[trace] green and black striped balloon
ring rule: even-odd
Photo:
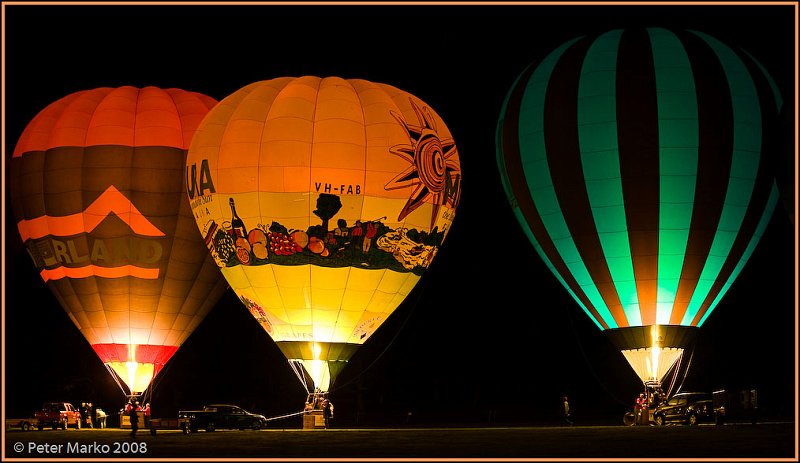
[[[651,28],[618,30],[569,41],[520,75],[506,97],[497,129],[497,159],[507,196],[528,238],[555,275],[601,329],[656,325],[700,326],[722,298],[750,256],[770,218],[778,197],[769,153],[782,100],[769,74],[753,57],[702,32]]]

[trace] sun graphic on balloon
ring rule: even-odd
[[[407,161],[411,165],[387,183],[384,188],[390,190],[405,188],[414,188],[406,204],[398,216],[398,220],[402,220],[430,198],[433,205],[431,221],[432,230],[441,206],[448,203],[455,209],[460,195],[460,170],[455,142],[452,138],[443,139],[439,137],[435,119],[428,107],[420,107],[410,99],[420,125],[411,125],[398,113],[391,111],[391,115],[399,122],[406,132],[411,143],[394,145],[389,151]]]

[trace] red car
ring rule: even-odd
[[[42,431],[45,426],[52,426],[53,429],[61,428],[66,430],[69,426],[73,426],[77,429],[81,429],[81,416],[79,410],[70,403],[64,402],[53,402],[43,404],[42,409],[36,412],[35,415],[37,422],[37,429]]]

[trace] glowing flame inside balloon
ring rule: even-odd
[[[312,380],[315,388],[325,391],[329,390],[331,379],[331,375],[328,361],[322,359],[322,346],[316,342],[310,342],[309,345],[312,359],[291,359],[289,363],[295,362],[299,363]]]
[[[328,381],[325,381],[325,377],[329,377],[327,365],[327,362],[320,360],[321,346],[315,342],[312,342],[311,350],[312,348],[313,359],[309,361],[309,372],[315,384],[323,390],[327,390],[329,387]]]
[[[652,350],[651,353],[651,367],[649,371],[649,379],[654,381],[661,379],[657,376],[658,372],[659,360],[661,353],[661,348],[659,344],[659,334],[658,325],[653,325],[651,328]]]
[[[137,344],[128,344],[128,357],[126,361],[113,361],[104,363],[108,369],[112,370],[120,380],[124,382],[128,387],[131,394],[140,393],[146,389],[155,375],[156,369],[154,363],[142,362],[136,361],[137,355]]]
[[[134,385],[136,377],[136,372],[138,368],[138,362],[126,362],[126,364],[128,375],[128,384],[131,389],[131,393],[136,392]]]

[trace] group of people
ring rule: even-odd
[[[333,412],[334,408],[332,402],[327,398],[325,394],[318,390],[317,390],[312,394],[310,394],[304,408],[307,413],[314,410],[322,410],[325,426],[325,428],[329,428],[331,419],[333,418]]]
[[[142,412],[145,427],[149,427],[150,415],[150,402],[146,403],[144,407],[142,407],[137,398],[131,398],[124,407],[124,413],[129,416],[131,428],[131,437],[135,439],[139,426],[139,412]]]
[[[94,410],[93,406],[91,402],[82,402],[79,410],[81,417],[82,425],[89,428],[93,428],[95,419],[94,416]]]
[[[663,397],[663,392],[660,386],[652,389],[648,389],[640,394],[635,400],[634,410],[635,420],[635,424],[640,425],[649,424],[650,419],[649,410],[655,409],[661,402]]]

